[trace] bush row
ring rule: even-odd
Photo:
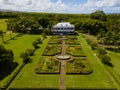
[[[112,67],[113,66],[111,62],[110,63],[111,59],[110,57],[104,48],[98,47],[97,46],[98,57],[100,58],[101,62],[107,65]]]
[[[3,82],[2,83],[0,87],[1,90],[5,90],[9,85],[16,76],[18,74],[25,64],[26,63],[22,63],[22,64],[18,66],[18,67],[7,79]]]
[[[111,62],[110,63],[111,59],[110,56],[108,54],[105,49],[97,45],[97,42],[93,41],[92,39],[86,38],[87,43],[90,45],[92,49],[97,51],[97,56],[100,58],[101,62],[112,67],[113,66]]]

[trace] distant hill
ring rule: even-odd
[[[8,9],[0,9],[0,12],[21,12],[19,11]]]

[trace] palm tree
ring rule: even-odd
[[[2,40],[4,44],[4,34],[2,30],[0,30],[0,35],[2,39]]]

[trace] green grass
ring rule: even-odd
[[[42,48],[40,48],[36,51],[34,56],[32,58],[32,62],[27,64],[26,66],[25,64],[25,66],[17,76],[12,83],[11,82],[10,88],[58,88],[59,86],[59,75],[54,74],[56,75],[50,74],[52,75],[47,74],[43,75],[45,74],[36,74],[34,71],[35,67],[37,64],[44,50],[47,45],[48,41],[49,41],[50,37],[47,37],[40,46]],[[19,77],[20,74],[23,73],[21,77],[19,78]],[[18,78],[20,79],[18,81],[17,78]]]
[[[7,22],[6,24],[7,19],[0,19],[0,30],[3,30],[5,33],[7,30]]]
[[[17,37],[13,40],[8,41],[7,44],[2,44],[6,47],[4,48],[11,49],[12,49],[14,54],[14,61],[19,62],[17,63],[21,63],[21,59],[20,56],[21,52],[25,52],[26,49],[30,49],[33,48],[32,43],[32,42],[36,40],[36,38],[41,37],[40,35],[24,35],[20,37]]]
[[[4,40],[7,44],[8,40],[12,39],[11,38],[9,34],[4,34]],[[14,41],[15,37],[19,34],[15,33],[14,33],[11,34]],[[3,44],[2,38],[0,36],[0,44]]]
[[[93,69],[93,73],[88,75],[67,75],[66,78],[66,82],[67,88],[95,88],[93,89],[97,88],[101,89],[110,88],[114,88],[116,87],[116,83],[115,82],[111,82],[108,76],[108,74],[106,70],[101,64],[101,63],[98,59],[94,54],[93,52],[84,39],[81,35],[80,33],[79,37],[79,41],[81,44],[82,48],[87,56],[88,59],[90,64],[91,65]]]
[[[22,59],[20,57],[21,52],[24,52],[26,49],[33,48],[32,43],[35,39],[36,41],[36,38],[41,37],[40,35],[24,35],[20,37],[16,37],[15,39],[9,41],[5,44],[1,44],[7,49],[11,49],[13,51],[14,55],[14,62],[18,62],[16,63],[20,64],[22,63]],[[6,77],[2,80],[0,82],[1,83],[5,81],[6,81],[9,76]]]
[[[118,85],[113,79],[113,81],[109,80],[112,78],[110,74],[109,74],[107,70],[97,57],[98,56],[95,56],[93,51],[92,51],[90,47],[86,42],[84,38],[83,38],[81,34],[78,37],[78,42],[80,42],[81,47],[84,53],[87,57],[87,59],[89,62],[89,63],[93,70],[93,73],[88,75],[66,75],[65,78],[66,88],[80,88],[84,89],[85,87],[87,89],[92,88],[90,89],[94,88],[94,89],[117,88],[117,84]],[[32,56],[32,61],[24,66],[23,68],[10,85],[9,88],[50,88],[59,88],[59,83],[60,75],[58,74],[36,74],[35,72],[35,68],[39,61],[46,47],[47,46],[50,39],[50,36],[48,36],[43,42],[40,46],[40,48],[36,50],[34,56]],[[24,35],[20,37],[16,37],[15,40],[10,40],[7,44],[3,44],[6,48],[11,49],[14,51],[15,55],[15,62],[16,60],[19,64],[22,61],[19,56],[21,52],[22,52],[29,48],[32,48],[32,43],[36,38],[41,37],[38,35]],[[116,70],[119,70],[118,68],[119,64],[117,64]],[[117,57],[113,55],[115,59]],[[117,61],[116,63],[118,62],[118,58]],[[120,71],[116,71],[118,72]]]
[[[120,53],[119,53],[112,51],[108,51],[108,53],[111,59],[111,63],[113,64],[113,67],[106,66],[110,72],[119,84],[120,86]]]

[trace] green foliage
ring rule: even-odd
[[[43,55],[45,55],[46,57],[46,55],[50,56],[54,56],[56,54],[60,54],[61,53],[61,49],[60,45],[52,45],[48,44],[45,49]]]
[[[102,48],[98,47],[97,50],[99,54],[107,54],[106,50]]]
[[[98,47],[97,49],[98,53],[98,57],[102,60],[100,61],[107,65],[112,66],[113,66],[111,62],[110,63],[111,59],[108,55],[105,49]]]
[[[95,50],[97,47],[97,43],[95,42],[91,42],[90,44],[92,49]]]
[[[109,64],[111,60],[111,59],[108,55],[104,54],[99,54],[99,58],[101,59],[104,64]]]
[[[0,61],[8,61],[8,62],[13,60],[14,58],[13,59],[14,54],[13,54],[12,50],[9,50],[5,49],[1,44],[0,47]]]
[[[46,37],[46,33],[43,32],[42,35],[45,40]]]
[[[49,23],[48,19],[45,17],[43,17],[38,20],[38,21],[41,26],[43,26],[43,28],[47,28],[47,27]]]
[[[20,55],[20,56],[23,60],[23,63],[28,63],[30,59],[30,57],[27,52],[22,52]]]
[[[11,75],[8,75],[10,76],[6,78],[5,81],[2,82],[2,84],[0,84],[0,89],[5,90],[11,82],[20,71],[23,67],[24,65],[24,64],[20,64],[22,65],[18,65],[20,66],[14,71],[13,72]]]
[[[97,45],[98,47],[97,42],[94,38],[95,37],[87,36],[84,35],[85,38],[87,42],[91,47],[93,50],[97,49]]]
[[[75,57],[75,59],[73,61],[67,62],[67,73],[70,74],[88,74],[92,73],[92,69],[90,65],[89,64],[88,60],[87,59],[85,60],[81,58],[83,57]],[[86,58],[87,58],[87,57],[86,56]]]
[[[33,49],[27,49],[26,52],[29,56],[33,56],[35,50]]]
[[[0,35],[4,44],[5,41],[4,40],[4,33],[1,29],[0,31]]]
[[[2,31],[5,32],[7,31],[7,23],[8,19],[0,19],[0,30],[4,30]]]
[[[79,45],[80,44],[77,39],[77,36],[67,36],[67,38],[66,43],[72,45]]]
[[[35,49],[39,48],[38,47],[39,42],[37,41],[33,41],[33,43],[32,44]]]
[[[98,10],[90,14],[90,18],[99,20],[104,21],[108,20],[107,19],[107,15],[103,12],[105,11]]]
[[[42,42],[41,38],[37,38],[36,41],[36,43],[37,41],[40,45]]]
[[[60,64],[59,61],[53,59],[53,57],[45,57],[41,58],[38,64],[35,68],[35,72],[38,74],[43,73],[45,74],[50,73],[60,73],[59,68],[60,68]]]
[[[80,45],[76,46],[72,45],[74,46],[68,46],[66,53],[70,54],[74,56],[78,56],[79,58],[79,56],[84,57],[86,56],[83,51]]]
[[[60,36],[52,36],[49,41],[48,43],[51,44],[60,44],[61,43]]]

